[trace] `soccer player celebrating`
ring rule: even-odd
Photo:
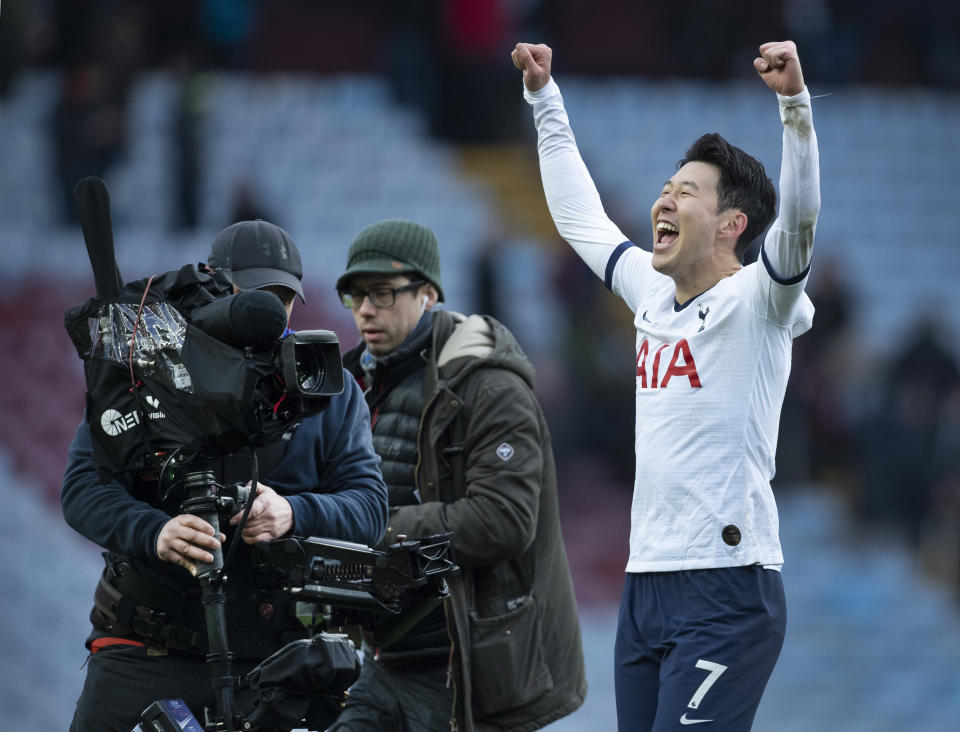
[[[765,237],[758,262],[742,266],[742,252],[774,219],[777,194],[761,163],[714,133],[694,141],[654,201],[651,211],[653,252],[634,246],[607,216],[578,151],[558,86],[550,76],[552,52],[546,45],[517,44],[511,59],[523,73],[526,100],[533,108],[543,184],[550,212],[560,233],[608,288],[626,301],[636,318],[636,474],[631,516],[630,551],[620,609],[614,660],[618,720],[620,730],[678,730],[692,724],[730,732],[750,729],[761,695],[780,653],[786,623],[777,512],[771,487],[780,412],[790,369],[792,339],[812,327],[813,306],[804,291],[820,203],[818,155],[810,104],[794,42],[762,44],[753,66],[778,99],[783,128],[780,210]]]

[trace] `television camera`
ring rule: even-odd
[[[212,562],[197,564],[209,653],[206,657],[216,697],[216,709],[206,709],[202,726],[180,700],[159,700],[145,709],[138,730],[284,731],[308,723],[321,730],[337,716],[344,693],[360,673],[353,643],[343,635],[326,632],[286,645],[259,665],[244,679],[256,693],[254,710],[241,718],[233,698],[240,681],[233,673],[225,610],[229,569],[256,494],[261,454],[277,456],[283,439],[307,417],[320,412],[345,387],[336,334],[323,330],[288,332],[286,311],[276,294],[255,290],[235,293],[229,274],[193,265],[125,285],[115,261],[108,189],[100,178],[84,178],[74,188],[82,230],[95,281],[96,295],[65,313],[65,326],[84,367],[87,386],[86,418],[89,423],[97,472],[103,482],[127,474],[154,491],[140,497],[157,505],[174,505],[207,521],[219,536],[222,519],[244,511],[225,552],[218,548]],[[319,628],[378,627],[393,617],[398,632],[446,597],[445,577],[458,571],[450,556],[450,534],[409,541],[405,538],[383,551],[352,543],[314,537],[292,537],[255,546],[253,556],[258,566],[280,577],[281,589],[296,601],[322,610]],[[250,486],[224,481],[214,468],[242,455],[248,457]]]

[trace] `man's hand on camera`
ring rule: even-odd
[[[214,536],[214,528],[205,520],[193,514],[181,514],[169,520],[162,528],[157,538],[156,549],[158,557],[164,561],[168,561],[186,568],[194,576],[198,575],[195,561],[210,563],[215,559],[210,550],[216,550],[225,539],[225,535],[221,534],[219,542]]]
[[[242,532],[243,541],[250,544],[282,538],[293,528],[293,516],[292,509],[288,501],[267,485],[259,483],[257,487],[257,493],[247,521]],[[230,525],[237,526],[244,512],[240,511],[230,518]]]

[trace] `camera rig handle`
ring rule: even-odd
[[[226,597],[225,589],[224,560],[222,548],[217,548],[213,552],[214,560],[209,563],[198,563],[198,576],[201,586],[201,597],[205,618],[209,649],[206,661],[210,669],[217,700],[217,723],[224,732],[234,730],[234,691],[236,680],[232,673],[232,663],[234,656],[229,647],[225,609]],[[204,519],[213,527],[215,537],[220,535],[218,492],[218,487],[212,471],[193,471],[187,475],[185,483],[187,497],[182,506],[182,511],[194,514]]]

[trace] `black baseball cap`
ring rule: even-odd
[[[229,273],[234,284],[240,289],[249,290],[273,286],[283,286],[292,290],[305,302],[302,284],[302,265],[300,253],[288,233],[278,226],[260,219],[234,223],[220,232],[214,240],[207,263],[212,269],[221,269]]]

